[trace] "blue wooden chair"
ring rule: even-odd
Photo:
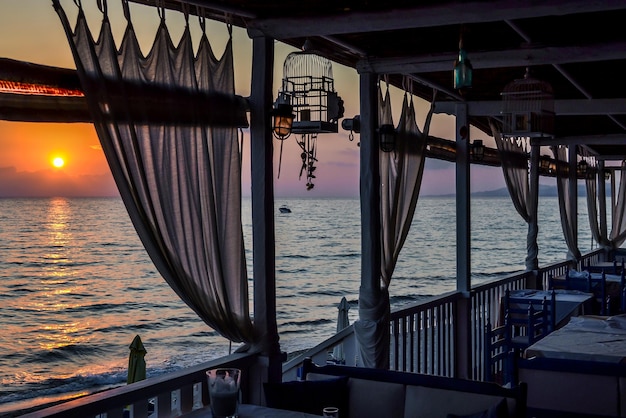
[[[600,273],[604,272],[608,274],[619,274],[623,268],[623,262],[618,264],[617,260],[613,260],[613,267],[605,267],[593,265],[590,264],[582,267],[584,271],[588,271],[591,273]]]
[[[513,352],[510,347],[507,332],[507,327],[502,325],[493,329],[488,321],[485,327],[484,342],[484,380],[488,382],[494,382],[501,385],[510,384],[514,387],[514,365]]]
[[[590,289],[593,294],[597,304],[599,304],[599,309],[600,315],[608,315],[610,308],[610,301],[607,294],[606,287],[606,273],[603,271],[600,278],[590,278]]]
[[[505,294],[504,307],[505,316],[504,323],[507,330],[507,337],[510,348],[520,356],[525,349],[552,331],[556,328],[556,298],[554,289],[550,293],[550,299],[544,297],[540,300],[530,299],[522,297],[512,297],[508,289]]]
[[[578,271],[574,270],[568,270],[566,274],[565,288],[569,290],[576,290],[588,293],[591,293],[591,275],[589,270]]]
[[[622,267],[622,273],[620,278],[619,291],[619,313],[622,313],[620,314],[626,313],[626,279],[624,276],[626,272],[624,272],[624,268]],[[624,262],[622,260],[622,266]]]
[[[601,315],[608,315],[610,302],[607,297],[606,286],[606,274],[603,270],[600,277],[593,277],[588,270],[580,272],[569,270],[566,276],[566,289],[583,291],[594,295],[595,304],[594,311]]]

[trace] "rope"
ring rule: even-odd
[[[281,168],[282,163],[283,147],[284,139],[282,140],[280,140],[280,147],[279,158],[278,173],[278,177],[276,178],[280,178]]]

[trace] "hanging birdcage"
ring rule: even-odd
[[[328,59],[307,51],[290,52],[285,61],[283,67],[283,76],[282,85],[276,103],[286,103],[292,105],[295,116],[292,129],[292,133],[338,133],[338,120],[343,117],[343,102],[335,91],[331,63]]]
[[[507,84],[501,94],[502,98],[502,112],[503,123],[502,136],[528,137],[539,137],[552,136],[554,132],[554,97],[552,87],[548,83],[530,77],[528,68],[523,79],[517,79]]]

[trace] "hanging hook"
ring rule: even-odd
[[[131,21],[129,4],[128,5],[128,0],[123,0],[122,3],[123,11],[124,15],[128,22],[130,22]]]
[[[188,26],[189,26],[189,6],[187,3],[183,2],[181,4],[181,10],[183,13],[185,21],[185,25]]]
[[[157,12],[161,20],[161,21],[165,21],[165,4],[164,0],[155,0],[155,5],[157,9]]]
[[[199,20],[199,24],[201,28],[203,34],[206,35],[206,26],[205,9],[200,7],[196,5],[197,15]]]

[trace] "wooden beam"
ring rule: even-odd
[[[24,122],[55,122],[62,123],[85,122],[91,122],[92,120],[85,97],[69,96],[49,96],[0,93],[0,120]]]
[[[258,19],[248,22],[248,28],[260,31],[278,40],[311,36],[317,36],[352,33],[398,30],[413,28],[478,23],[541,17],[546,16],[560,16],[572,14],[615,10],[626,9],[626,3],[622,0],[589,1],[585,0],[546,0],[539,2],[532,0],[510,2],[442,2],[434,6],[407,8],[400,13],[396,10],[368,12],[347,12],[341,14],[317,17]]]
[[[586,45],[532,47],[500,51],[474,52],[469,53],[473,68],[480,69],[511,67],[521,67],[543,65],[554,65],[570,63],[591,62],[626,59],[626,42],[616,42]],[[387,58],[366,57],[357,63],[356,68],[358,72],[373,72],[381,74],[414,74],[444,71],[450,71],[451,66],[458,55],[458,51],[452,51],[446,53]]]
[[[596,145],[604,145],[608,146],[613,145],[626,145],[626,133],[622,134],[594,135],[560,137],[554,138],[537,138],[532,141],[541,146],[572,145],[587,145],[591,146]]]
[[[626,114],[626,99],[621,98],[617,99],[583,99],[561,100],[555,100],[555,114],[563,116],[598,115],[606,115],[610,114],[615,115]],[[468,115],[473,117],[484,116],[500,116],[502,108],[502,101],[466,101],[468,108]],[[451,114],[455,111],[456,103],[448,101],[435,102],[435,112],[440,113]]]

